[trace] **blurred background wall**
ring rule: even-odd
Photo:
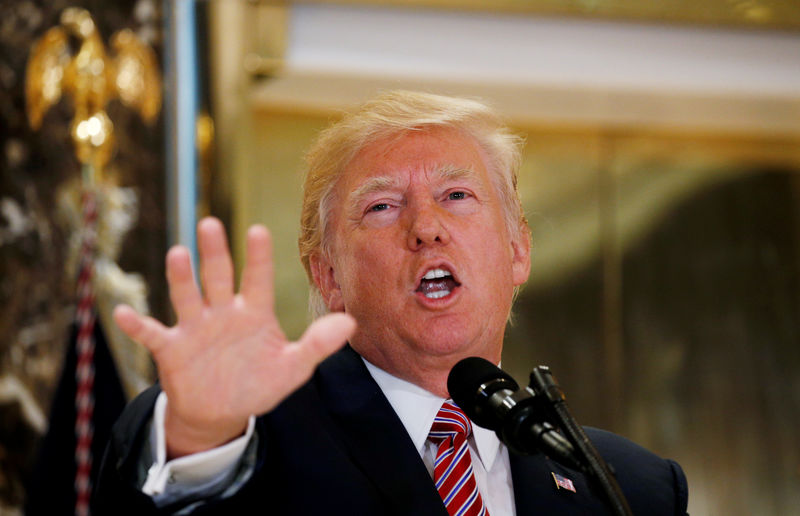
[[[304,151],[321,129],[345,110],[383,89],[404,88],[480,97],[496,107],[527,142],[519,187],[533,233],[533,272],[516,305],[515,323],[508,331],[503,365],[523,384],[532,366],[548,363],[557,375],[579,422],[611,429],[681,463],[689,477],[692,514],[800,514],[800,246],[800,8],[794,2],[761,0],[649,3],[449,0],[276,2],[239,0],[211,0],[195,3],[201,96],[198,118],[198,214],[213,213],[226,221],[237,263],[241,263],[245,228],[256,222],[268,224],[274,235],[278,313],[289,337],[298,337],[307,324],[306,281],[296,250]],[[65,3],[23,2],[2,8],[23,21],[4,25],[4,130],[2,284],[5,306],[24,306],[4,317],[3,376],[20,378],[44,418],[54,391],[72,309],[70,275],[60,267],[69,231],[59,229],[53,207],[55,192],[76,170],[64,135],[65,112],[54,116],[48,132],[32,133],[20,118],[20,76],[29,41],[51,26]],[[120,255],[122,269],[144,275],[152,313],[169,321],[161,269],[169,224],[165,189],[170,171],[163,149],[169,133],[142,129],[131,115],[115,159],[121,185],[138,189],[141,214]],[[151,6],[161,28],[164,14],[180,2],[82,2],[96,15],[106,37],[120,26],[147,27],[142,5]],[[25,496],[16,479],[44,426],[41,422],[11,469],[12,430],[2,437],[4,474],[9,505]],[[30,372],[33,355],[49,365]],[[176,63],[165,63],[167,83]],[[25,8],[40,12],[34,24]]]

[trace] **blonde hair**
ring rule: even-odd
[[[311,273],[310,257],[316,253],[328,254],[329,250],[328,226],[333,200],[334,186],[352,159],[365,147],[375,142],[408,132],[438,127],[457,129],[473,137],[484,151],[493,180],[502,202],[506,221],[510,234],[520,231],[520,227],[527,224],[517,190],[517,180],[521,157],[522,139],[509,131],[494,112],[486,105],[476,100],[400,90],[385,93],[364,104],[322,132],[306,154],[307,170],[304,183],[299,244],[300,257],[310,282],[309,305],[312,317],[318,317],[328,311]]]

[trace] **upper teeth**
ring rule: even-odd
[[[441,278],[451,276],[451,273],[445,270],[437,268],[438,269],[433,269],[427,272],[423,278],[424,279],[429,280]]]

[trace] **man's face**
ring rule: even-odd
[[[482,356],[494,362],[499,361],[506,320],[510,309],[514,287],[526,281],[530,267],[528,233],[522,228],[509,235],[499,196],[490,176],[482,150],[472,137],[451,129],[436,128],[423,131],[415,131],[365,147],[350,163],[335,186],[333,207],[330,215],[331,259],[317,257],[312,262],[315,279],[330,309],[349,313],[358,321],[358,330],[349,343],[366,359],[393,374],[421,385],[434,370],[449,370],[456,361],[467,356]]]

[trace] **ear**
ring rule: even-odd
[[[529,276],[531,263],[530,258],[531,249],[530,238],[530,232],[526,224],[520,224],[519,229],[516,234],[516,238],[512,235],[511,245],[512,259],[512,274],[514,286],[519,286],[526,282]]]
[[[340,288],[338,282],[336,281],[334,268],[328,259],[319,253],[314,253],[309,258],[309,263],[314,283],[320,292],[330,312],[344,312],[344,306]]]

